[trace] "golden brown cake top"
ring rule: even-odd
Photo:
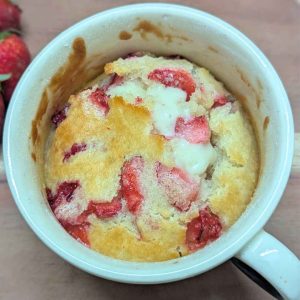
[[[258,168],[258,158],[256,141],[250,122],[238,102],[208,71],[180,58],[173,59],[144,55],[119,59],[105,66],[105,72],[92,87],[70,97],[67,105],[53,116],[53,127],[45,154],[46,158],[45,173],[47,198],[54,213],[66,230],[75,238],[99,252],[119,259],[139,261],[161,261],[182,256],[201,248],[221,235],[242,213],[251,199],[256,185]]]

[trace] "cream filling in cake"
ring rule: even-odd
[[[199,175],[203,174],[207,170],[208,166],[212,165],[215,161],[217,157],[216,151],[210,143],[204,144],[192,144],[183,139],[179,138],[175,138],[169,143],[171,144],[174,160],[176,165],[181,168],[185,170],[190,174],[195,175]]]

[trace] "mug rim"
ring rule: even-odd
[[[269,61],[259,48],[248,38],[237,29],[221,19],[210,14],[197,9],[182,5],[163,3],[145,3],[141,4],[132,4],[109,9],[95,14],[80,21],[71,26],[58,35],[49,43],[41,51],[33,60],[23,75],[17,86],[10,103],[7,113],[4,127],[3,142],[3,150],[5,169],[9,186],[16,204],[19,210],[29,226],[35,233],[50,249],[73,265],[89,273],[109,279],[122,282],[133,283],[158,283],[174,281],[193,276],[213,268],[234,256],[265,224],[271,216],[279,202],[286,186],[291,168],[294,148],[294,129],[292,113],[287,95],[283,85],[277,73]],[[23,88],[25,79],[29,76],[31,71],[47,54],[53,45],[60,44],[61,40],[83,25],[106,15],[125,12],[129,10],[138,9],[158,9],[179,10],[183,16],[194,14],[208,22],[212,22],[233,35],[261,62],[271,75],[273,81],[272,86],[276,85],[281,94],[283,106],[282,107],[286,122],[286,139],[283,143],[282,154],[284,157],[281,167],[282,172],[278,178],[278,182],[277,189],[271,192],[268,203],[260,213],[251,227],[246,230],[232,245],[226,248],[220,253],[212,257],[201,266],[196,264],[188,269],[180,269],[175,272],[171,272],[144,275],[140,274],[130,274],[127,272],[115,272],[111,270],[95,268],[78,257],[74,257],[64,249],[60,248],[43,232],[34,224],[34,220],[30,217],[22,203],[22,198],[18,192],[18,188],[13,175],[11,148],[11,142],[10,135],[13,125],[15,107],[18,105],[17,96]],[[158,264],[156,262],[145,264]]]

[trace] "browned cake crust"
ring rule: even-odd
[[[173,60],[146,56],[130,59],[120,59],[105,66],[105,75],[91,88],[70,97],[66,117],[50,134],[45,155],[45,183],[50,192],[59,198],[59,185],[64,182],[77,182],[74,193],[67,199],[64,206],[51,207],[62,224],[88,211],[90,201],[97,203],[107,203],[119,197],[121,209],[115,215],[102,217],[90,211],[85,221],[89,225],[87,235],[90,247],[100,253],[120,259],[132,261],[162,261],[188,254],[191,250],[187,245],[186,233],[188,224],[199,215],[199,210],[208,206],[219,218],[224,232],[239,218],[251,199],[256,185],[258,173],[258,155],[255,135],[248,119],[238,102],[231,103],[233,98],[220,82],[216,81],[208,71],[182,59]],[[206,117],[211,133],[210,141],[203,146],[204,152],[210,159],[203,173],[191,173],[186,169],[191,181],[199,186],[199,190],[187,209],[178,209],[175,204],[170,202],[170,197],[160,183],[157,171],[158,161],[167,170],[178,166],[171,140],[160,132],[154,121],[155,105],[156,98],[149,94],[149,89],[163,88],[162,84],[149,79],[149,73],[158,68],[182,69],[190,73],[196,83],[196,89],[185,104],[191,117]],[[122,174],[126,163],[134,157],[143,157],[143,168],[139,175],[139,188],[134,192],[143,194],[143,200],[137,212],[129,206],[126,196],[119,196],[122,191]],[[111,74],[122,76],[122,84],[113,84],[107,91],[109,95],[107,111],[103,112],[91,99],[96,91],[108,81]],[[215,105],[220,97],[228,100],[225,104]],[[169,88],[170,92],[180,96],[181,90]],[[74,144],[80,145],[80,151],[70,150]],[[137,96],[141,98],[141,102],[136,102]],[[48,201],[52,200],[48,191]],[[186,156],[190,155],[187,148]]]

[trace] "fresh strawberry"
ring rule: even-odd
[[[175,167],[171,168],[166,166],[159,162],[156,162],[156,171],[158,182],[163,189],[168,199],[169,203],[181,211],[187,211],[190,207],[191,203],[196,199],[199,192],[199,186],[186,172],[181,169]]]
[[[11,74],[11,77],[7,80],[2,82],[3,91],[4,99],[8,103],[14,90],[17,83],[22,74],[28,65],[30,61],[30,54],[28,49],[26,45],[21,38],[14,34],[11,34],[7,32],[0,33],[0,74]]]
[[[87,144],[83,143],[79,144],[78,143],[74,143],[71,148],[71,149],[64,153],[64,155],[63,162],[68,161],[70,157],[75,155],[76,153],[84,151],[87,149]]]
[[[70,202],[72,199],[73,195],[75,191],[80,185],[78,181],[64,181],[58,185],[56,194],[53,194],[51,190],[47,187],[46,190],[47,199],[52,209],[53,210],[54,210],[63,202]]]
[[[213,107],[214,108],[225,105],[226,104],[229,102],[226,96],[222,95],[218,95],[220,96],[215,97]]]
[[[186,101],[189,101],[191,94],[194,93],[194,92],[196,88],[196,84],[191,75],[191,74],[186,71],[182,69],[175,69],[165,68],[163,69],[156,69],[149,73],[148,76],[149,79],[152,80],[162,83],[164,86],[169,87],[175,87],[181,89],[187,93]]]
[[[68,110],[69,110],[70,106],[70,104],[66,104],[62,109],[55,112],[51,118],[51,122],[53,123],[55,127],[58,127],[59,124],[66,119]]]
[[[211,133],[208,122],[205,116],[198,116],[186,121],[181,117],[177,118],[175,128],[175,136],[184,138],[185,139],[189,142],[193,144],[203,143],[207,143],[210,141]]]
[[[90,201],[88,205],[87,211],[89,214],[93,213],[99,218],[109,218],[115,216],[120,211],[122,207],[121,200],[121,194],[119,194],[119,195],[113,198],[111,202],[98,203],[93,201]]]
[[[77,225],[69,224],[62,224],[66,231],[74,238],[86,246],[90,247],[90,244],[88,236],[89,223],[84,223],[82,224]]]
[[[139,156],[135,156],[128,161],[124,163],[122,170],[121,177],[121,181],[122,193],[127,203],[128,210],[135,215],[139,210],[144,197],[141,190],[140,183],[140,176],[143,170],[144,166],[144,162],[143,158]]]
[[[8,30],[13,29],[20,29],[20,16],[22,11],[21,10],[17,5],[8,0],[0,0],[0,31]]]
[[[0,92],[0,141],[1,143],[2,132],[2,128],[4,123],[5,109],[4,101],[2,96]]]
[[[215,240],[221,235],[222,227],[219,217],[211,212],[210,208],[206,206],[206,208],[199,211],[199,216],[190,221],[187,225],[186,238],[186,243],[190,251],[194,251],[198,249],[203,248],[206,244]]]

